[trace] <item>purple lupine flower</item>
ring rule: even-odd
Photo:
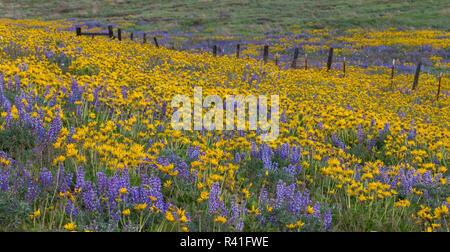
[[[32,177],[31,173],[27,170],[19,163],[19,169],[16,173],[15,179],[14,183],[13,183],[15,187],[26,187],[32,180],[31,176]]]
[[[75,187],[78,191],[81,188],[85,187],[84,186],[85,181],[84,180],[84,172],[81,166],[80,165],[77,169],[76,182]]]
[[[265,215],[258,215],[257,217],[256,215],[255,221],[260,223],[262,226],[266,226],[267,222],[266,224],[266,220],[264,216]]]
[[[290,146],[289,143],[284,143],[281,145],[280,156],[281,158],[285,160],[287,160],[289,157]]]
[[[430,197],[429,196],[428,190],[424,189],[423,193],[423,197],[426,199]]]
[[[39,174],[39,180],[43,187],[50,187],[52,184],[52,179],[53,179],[51,171],[49,171],[45,168],[42,168],[40,173]]]
[[[211,214],[215,212],[219,212],[219,210],[224,210],[225,208],[225,206],[223,200],[220,199],[220,184],[218,183],[213,183],[212,187],[210,191],[208,199],[209,207],[209,213]]]
[[[303,208],[303,204],[302,206],[303,200],[303,196],[301,192],[296,192],[298,193],[295,193],[293,200],[289,205],[289,208],[291,212],[295,215],[299,215]]]
[[[97,107],[95,108],[98,109],[99,102],[97,101],[99,101],[98,96],[98,94],[101,89],[100,87],[99,87],[95,89],[94,94],[93,93],[94,98],[92,102],[93,106]]]
[[[5,99],[4,94],[4,78],[3,74],[4,73],[0,74],[0,107],[3,107],[3,100]]]
[[[327,231],[331,228],[332,216],[331,212],[332,211],[328,210],[327,211],[323,213],[322,217],[325,231]]]
[[[190,159],[193,160],[197,160],[200,153],[200,147],[196,146],[195,148],[191,146],[188,149],[188,154],[187,154]]]
[[[73,181],[73,174],[71,173],[67,173],[62,184],[60,186],[60,192],[65,192],[69,190],[69,186],[71,186]]]
[[[370,126],[372,129],[375,125],[376,121],[377,120],[373,119],[372,118]]]
[[[367,139],[367,149],[368,151],[372,151],[372,150],[375,146],[376,142],[376,138],[375,136],[371,139]]]
[[[316,217],[320,217],[320,206],[319,202],[316,202],[313,207],[314,214],[312,214]]]
[[[412,124],[410,130],[408,132],[408,140],[414,140],[417,134],[417,131],[415,127],[414,128],[414,124]]]
[[[57,105],[57,103],[55,97],[52,97],[54,98],[50,100],[48,104],[48,107],[52,108],[53,107]]]
[[[302,171],[303,166],[301,165],[297,165],[297,170],[296,174],[300,174]]]
[[[184,180],[188,182],[195,182],[195,176],[192,175],[194,175],[189,168],[189,167],[187,164],[187,163],[180,159],[179,159],[175,161],[175,170],[179,172],[178,175],[179,176]]]
[[[284,190],[285,184],[281,179],[277,184],[276,189],[276,193],[275,208],[277,209],[281,208],[283,202],[284,194]]]
[[[272,216],[271,217],[270,215],[269,220],[272,224],[277,225],[278,221],[277,217],[274,215]]]
[[[156,207],[163,212],[165,212],[167,209],[167,204],[165,204],[163,195],[161,191],[160,190],[152,189],[151,191],[150,189],[149,195],[155,197],[157,199],[156,202],[153,202]]]
[[[236,231],[240,232],[242,231],[244,227],[244,223],[242,218],[239,218],[239,220],[236,226]]]
[[[361,124],[358,124],[357,129],[357,135],[358,143],[361,144],[363,143],[364,139],[364,131],[362,129]]]
[[[293,146],[291,152],[290,159],[290,163],[294,165],[298,164],[300,161],[302,157],[301,152],[301,146]]]
[[[119,210],[115,211],[112,211],[110,215],[111,217],[111,222],[113,225],[117,225],[118,221],[119,222],[121,214],[121,211]]]
[[[73,205],[73,204],[72,200],[69,200],[65,207],[66,214],[67,214],[72,217],[78,215],[78,211],[77,210]]]
[[[260,205],[263,205],[267,203],[268,201],[268,193],[266,188],[264,186],[261,190],[259,200]]]
[[[274,162],[272,162],[272,157],[274,156],[274,152],[273,154],[271,147],[266,144],[264,144],[259,151],[260,153],[261,160],[263,163],[264,167],[267,171],[271,171],[275,172],[277,171],[278,163]]]
[[[69,102],[74,103],[75,101],[79,101],[82,95],[82,90],[79,89],[78,83],[76,79],[74,78],[73,77],[71,82],[71,86],[70,90],[72,91],[72,95],[71,93],[68,98]]]
[[[302,209],[306,209],[309,205],[311,205],[310,195],[308,191],[305,191],[302,196],[302,201],[301,206],[302,204]]]
[[[160,132],[162,132],[164,129],[162,124],[160,124],[157,126],[157,130]],[[164,140],[164,139],[163,138],[163,140]]]
[[[9,186],[9,171],[7,170],[5,170],[0,173],[0,190],[5,191],[7,191]]]
[[[361,168],[362,168],[360,164],[357,164],[355,167],[355,181],[360,181],[361,177]]]
[[[403,188],[403,190],[406,194],[411,192],[413,187],[413,185],[417,184],[419,180],[419,176],[412,170],[408,170],[405,174],[405,168],[401,168],[403,169],[400,169],[399,174],[401,177],[401,185]]]
[[[389,132],[390,128],[390,124],[389,123],[385,123],[384,128],[382,132],[384,133],[382,134],[387,134]]]
[[[10,108],[9,111],[8,110],[7,115],[5,119],[6,125],[8,127],[10,127],[11,126],[13,122],[13,119]]]
[[[252,142],[251,147],[251,157],[255,158],[259,158],[259,152],[257,146],[255,142]]]
[[[155,176],[151,176],[148,181],[148,184],[147,184],[152,190],[161,191],[161,179],[160,181],[159,177]]]
[[[50,128],[49,129],[46,136],[47,142],[52,143],[54,143],[56,140],[58,136],[61,131],[62,126],[60,117],[59,113],[60,113],[58,108],[55,113],[55,117],[52,119]]]
[[[318,124],[318,128],[321,130],[324,130],[323,123],[320,121]]]
[[[286,123],[286,114],[285,116],[286,111],[284,109],[281,115],[280,120],[284,123]]]
[[[3,110],[6,111],[10,111],[11,107],[12,107],[11,103],[8,99],[4,97],[3,101],[3,105],[1,106],[3,106]]]
[[[108,179],[108,198],[109,206],[110,210],[116,209],[117,205],[116,198],[117,195],[118,197],[120,186],[120,182],[118,178],[114,176]]]
[[[24,113],[23,112],[23,105],[22,101],[23,95],[19,95],[15,97],[15,99],[14,104],[17,109],[19,117],[19,119],[22,119]]]
[[[127,169],[123,170],[118,170],[115,174],[116,177],[118,177],[120,186],[122,188],[129,188],[130,186],[129,170]]]
[[[241,159],[241,157],[239,153],[237,151],[235,154],[235,161],[238,165],[240,163]]]
[[[149,204],[154,204],[157,208],[163,212],[165,212],[167,206],[164,202],[163,194],[161,192],[161,180],[156,176],[152,176],[149,178],[146,177],[142,178],[142,185],[146,185],[150,187],[150,190],[141,190],[141,202],[145,202]],[[156,202],[151,202],[150,200],[150,196],[154,197],[156,198]]]
[[[294,184],[289,185],[291,186],[286,186],[284,187],[284,191],[283,195],[284,199],[288,202],[293,200],[291,199],[293,199],[296,187],[296,186],[295,182]]]
[[[332,140],[335,145],[341,149],[345,151],[345,144],[337,137],[335,133],[333,133],[332,136]]]
[[[80,119],[82,116],[81,109],[81,105],[77,105],[76,108],[76,114]]]
[[[69,143],[73,143],[74,141],[74,139],[72,138],[75,132],[75,129],[72,125],[69,130],[68,139]]]
[[[162,120],[163,121],[165,121],[166,117],[167,106],[167,102],[165,101],[163,101],[161,110]]]
[[[422,174],[422,179],[423,185],[428,186],[426,187],[430,187],[436,183],[434,182],[433,181],[431,171],[427,170],[429,171],[424,172],[423,176]]]
[[[44,121],[45,117],[44,112],[42,108],[39,108],[38,112],[39,118],[41,121]]]
[[[244,161],[246,160],[246,153],[244,152],[242,153],[241,154],[241,160]]]
[[[291,164],[290,163],[287,167],[283,167],[283,170],[287,173],[292,176],[294,176],[298,174],[298,170],[296,166]]]
[[[32,183],[31,182],[27,191],[26,200],[29,201],[34,201],[39,191],[39,189],[37,183],[33,182]]]
[[[128,189],[129,197],[129,202],[132,203],[139,203],[141,198],[140,189],[140,188],[135,186]]]
[[[239,217],[239,212],[240,214],[239,207],[236,202],[236,199],[234,198],[232,198],[230,203],[231,205],[231,217],[229,221],[231,222],[229,223],[232,223],[236,221]]]
[[[100,207],[100,203],[98,198],[97,193],[94,187],[90,181],[84,182],[84,186],[82,194],[83,203],[87,210],[90,212],[98,211]]]
[[[14,84],[15,88],[17,91],[21,89],[21,83],[20,78],[16,73],[14,76]]]

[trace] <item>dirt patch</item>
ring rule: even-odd
[[[25,7],[17,3],[0,3],[3,10],[4,11],[5,11],[3,15],[1,15],[5,18],[14,18],[18,19],[25,18],[26,15],[24,14],[23,10]]]
[[[57,12],[53,13],[52,13],[48,16],[52,19],[60,19],[62,16],[62,14]]]
[[[447,9],[444,9],[438,12],[442,15],[449,15],[450,13],[450,8],[445,8]]]
[[[99,16],[108,18],[121,17],[125,17],[130,15],[130,13],[116,13],[118,14],[113,13],[112,14],[100,15]]]

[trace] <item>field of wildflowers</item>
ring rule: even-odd
[[[448,82],[450,33],[444,31],[391,29],[385,30],[292,30],[282,34],[268,34],[245,41],[235,37],[195,37],[188,33],[153,31],[160,39],[160,47],[142,43],[140,33],[135,34],[136,39],[112,40],[106,37],[75,36],[75,25],[82,25],[84,30],[97,31],[104,29],[88,23],[0,19],[0,231],[441,231],[448,232],[450,195],[448,170],[450,141],[449,123],[450,105]],[[192,96],[194,86],[202,86],[203,95],[278,95],[280,99],[280,133],[276,141],[264,142],[260,140],[261,131],[238,130],[232,131],[177,131],[171,127],[172,97],[181,93]],[[270,44],[270,58],[278,58],[278,65],[271,61],[265,65],[261,59],[261,47]],[[335,62],[329,72],[325,67],[326,52],[331,45],[335,48]],[[419,59],[423,64],[417,88],[412,90],[415,66]],[[300,56],[297,69],[290,68],[294,46],[299,48]],[[214,58],[210,52],[212,44],[219,46],[219,55]],[[242,45],[241,57],[236,59],[234,49],[238,43]],[[391,63],[396,58],[396,73],[391,81]],[[302,68],[305,53],[310,61],[308,69]],[[341,68],[344,56],[347,64],[345,76]],[[438,76],[442,71],[443,75],[438,95]]]

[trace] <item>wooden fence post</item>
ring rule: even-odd
[[[294,55],[293,60],[291,66],[291,68],[296,68],[296,64],[299,52],[299,50],[297,46],[294,51]]]
[[[81,36],[81,27],[76,27],[76,36]]]
[[[263,59],[264,63],[267,63],[268,58],[269,54],[269,46],[267,45],[264,46]]]
[[[113,36],[113,29],[112,25],[109,25],[108,28],[108,34],[109,38],[113,38],[114,34]]]
[[[119,27],[118,32],[118,40],[121,41],[122,39],[121,33],[121,29]]]
[[[146,33],[144,33],[143,36],[143,43],[145,44],[147,41]]]
[[[329,52],[327,64],[327,70],[328,72],[331,68],[333,55],[333,49],[332,46],[329,50]]]
[[[345,77],[346,73],[346,59],[344,56],[343,63],[343,77]]]
[[[132,31],[130,35],[130,40],[134,41],[132,40],[134,40],[134,34]]]
[[[239,60],[240,54],[240,44],[237,44],[236,47],[236,58],[238,58]]]
[[[415,90],[418,84],[419,76],[422,63],[420,60],[419,62],[416,69],[413,85],[412,90]]]
[[[395,71],[395,59],[393,59],[391,71],[391,88],[393,88],[393,84]]]
[[[306,53],[305,56],[305,61],[304,65],[305,63],[304,68],[306,70],[308,70],[308,57]]]
[[[154,37],[155,46],[158,48],[159,48],[159,45],[156,37]]]
[[[436,99],[438,101],[440,93],[441,83],[442,78],[443,74],[442,71],[439,76],[438,87],[438,89]]]
[[[213,47],[213,56],[216,57],[217,53],[217,47],[215,44]]]

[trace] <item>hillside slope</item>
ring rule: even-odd
[[[302,28],[320,28],[327,27],[341,29],[356,28],[384,28],[388,27],[425,28],[448,30],[450,21],[450,5],[448,1],[442,0],[389,0],[338,0],[334,1],[318,0],[282,0],[278,1],[264,0],[224,0],[220,1],[204,0],[197,1],[191,0],[148,1],[140,0],[99,0],[95,1],[77,0],[60,1],[56,0],[41,1],[21,0],[0,0],[0,16],[8,18],[27,18],[60,19],[73,18],[77,20],[92,20],[106,22],[127,24],[135,29],[153,29],[158,28],[187,30],[193,28],[203,31],[211,31],[223,34],[233,34],[252,35],[266,31],[283,29],[293,25],[297,25]]]

